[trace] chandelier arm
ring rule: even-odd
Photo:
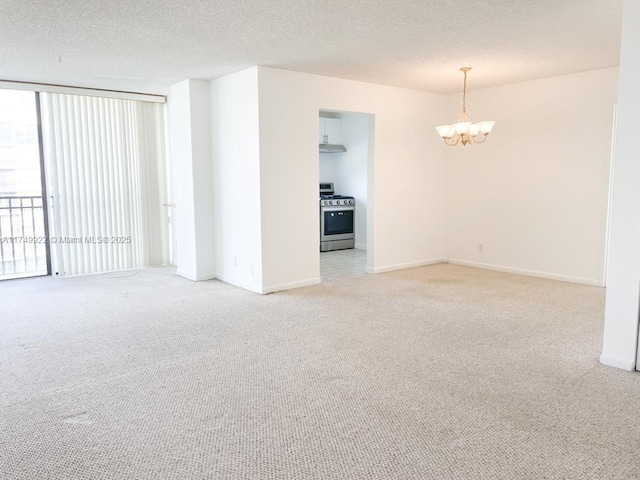
[[[454,138],[455,140],[452,142],[448,141],[450,140],[446,138],[443,138],[444,142],[449,146],[453,146],[457,145],[460,139],[460,137],[457,133]]]
[[[481,144],[485,142],[487,138],[488,134],[482,134],[482,139],[480,140],[478,140],[479,135],[473,136],[473,142],[477,144]]]

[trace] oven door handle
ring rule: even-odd
[[[355,210],[355,206],[351,205],[348,205],[344,206],[321,206],[321,210],[324,211],[353,211]]]

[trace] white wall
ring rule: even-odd
[[[605,364],[629,370],[636,368],[636,352],[638,337],[638,322],[640,298],[640,148],[637,135],[637,119],[640,108],[640,58],[637,51],[640,40],[640,1],[624,0],[623,28],[619,83],[619,90],[612,192],[612,204],[608,261],[606,303],[603,350],[600,360]]]
[[[336,192],[341,194],[339,187],[335,187],[336,181],[340,172],[337,164],[344,158],[344,153],[319,153],[319,177],[320,181],[325,183],[330,182],[334,183],[334,188],[336,188]]]
[[[210,133],[209,82],[189,79],[172,86],[168,100],[172,178],[173,186],[172,190],[175,209],[177,256],[177,274],[193,280],[202,280],[214,277],[215,264],[212,250],[210,246],[213,242],[213,225],[211,221],[213,202],[211,191],[211,151],[209,137]]]
[[[596,285],[604,284],[604,260],[613,113],[617,90],[617,69],[612,68],[468,92],[467,99],[472,121],[496,120],[495,129],[484,144],[450,147],[443,144],[439,147],[447,156],[445,166],[445,190],[446,255],[454,262]],[[441,123],[455,122],[455,114],[460,108],[461,94],[449,96],[448,116],[441,118]],[[478,253],[478,242],[484,245],[484,253]]]
[[[371,115],[352,113],[341,113],[335,116],[341,119],[342,133],[342,144],[346,146],[347,151],[343,153],[320,153],[320,182],[333,182],[337,194],[354,196],[356,203],[355,228],[355,240],[356,248],[367,249],[367,166],[369,158],[369,130],[372,126],[373,119]]]
[[[368,247],[368,260],[375,272],[432,262],[443,257],[442,165],[443,152],[431,130],[445,110],[446,98],[441,95],[274,69],[259,66],[260,163],[264,290],[269,291],[319,282],[318,221],[318,169],[317,134],[319,109],[374,114],[375,133],[373,137],[376,166],[368,170],[369,208],[374,200],[374,214],[368,218]]]
[[[262,292],[262,263],[260,195],[260,172],[258,106],[258,68],[254,67],[210,82],[212,123],[210,133],[214,174],[206,180],[212,183],[214,209],[212,217],[209,221],[213,223],[215,235],[211,248],[215,250],[216,276],[224,281],[258,292]]]
[[[170,171],[171,193],[171,201],[175,205],[172,215],[172,255],[173,262],[177,266],[181,260],[179,243],[189,244],[194,242],[193,217],[191,210],[186,208],[179,211],[177,205],[188,201],[187,192],[192,190],[188,176],[182,173],[183,169],[188,168],[189,177],[192,168],[188,165],[183,166],[184,163],[190,163],[191,151],[191,137],[189,87],[189,81],[185,80],[177,84],[171,86],[166,105],[167,113],[167,131]],[[196,262],[192,258],[190,263]]]
[[[145,265],[166,265],[170,263],[169,227],[168,223],[169,213],[164,205],[169,203],[169,193],[167,187],[167,170],[166,153],[165,122],[164,115],[166,106],[147,102],[141,102],[140,109],[144,119],[145,135],[141,141],[146,152],[145,159],[145,168],[147,172],[147,184],[145,200],[148,213],[147,218],[142,220],[146,238],[147,250]]]

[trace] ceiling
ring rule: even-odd
[[[213,79],[256,64],[374,83],[445,93],[462,91],[462,77],[457,68],[470,65],[469,88],[473,89],[614,66],[619,64],[622,0],[408,0],[396,2],[385,0],[154,0],[3,0],[0,4],[0,80],[26,81],[152,93],[167,93],[170,85],[186,78]]]

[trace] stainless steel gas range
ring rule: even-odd
[[[335,250],[352,249],[355,245],[355,201],[354,197],[335,194],[333,183],[320,183],[320,252]]]

